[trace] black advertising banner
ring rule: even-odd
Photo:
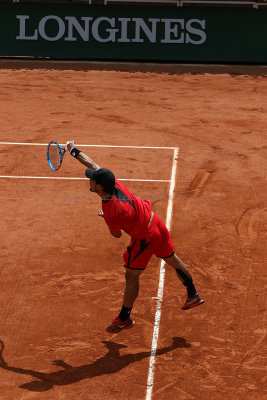
[[[60,5],[42,4],[0,3],[0,56],[30,56],[68,59],[115,60],[130,60],[182,62],[234,62],[263,63],[267,61],[267,48],[266,44],[267,30],[267,9],[238,8],[186,7],[128,6],[99,6],[64,4]]]

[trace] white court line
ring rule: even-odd
[[[76,144],[78,148],[79,147],[91,147],[110,148],[117,148],[144,149],[149,149],[168,150],[174,150],[177,148],[173,147],[163,147],[143,146],[136,146],[116,145],[90,145]],[[24,143],[4,142],[0,142],[0,145],[17,145],[36,146],[47,146],[47,143]],[[61,144],[61,146],[65,147],[65,144]]]
[[[16,176],[0,175],[0,178],[19,179],[45,179],[64,180],[87,180],[88,182],[88,178],[72,177],[58,177],[50,176],[52,177],[42,176]],[[143,182],[160,182],[167,183],[172,182],[169,180],[162,180],[142,179],[132,179],[122,178],[118,178],[118,180],[123,181]]]
[[[151,400],[152,392],[153,389],[154,373],[156,359],[155,358],[157,349],[157,345],[159,333],[159,329],[161,314],[161,306],[163,298],[164,283],[165,275],[165,263],[163,259],[161,262],[159,283],[157,297],[156,309],[154,327],[152,343],[150,359],[147,386],[146,400]],[[175,148],[173,157],[173,161],[171,177],[171,182],[169,190],[169,196],[166,221],[166,227],[170,230],[173,205],[173,200],[175,185],[175,181],[177,164],[179,149]]]

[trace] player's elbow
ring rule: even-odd
[[[110,231],[111,235],[116,238],[120,238],[122,235],[121,231]]]

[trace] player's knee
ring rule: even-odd
[[[129,283],[139,282],[139,278],[142,272],[143,271],[135,270],[126,269],[125,278],[127,283],[131,284]]]
[[[174,269],[179,268],[181,261],[177,256],[175,253],[170,257],[164,258],[162,259],[166,262],[165,263],[174,268]]]
[[[139,277],[132,273],[128,270],[126,270],[125,277],[126,282],[131,283],[129,282],[133,282],[139,279]]]
[[[162,259],[166,262],[165,263],[169,265],[173,265],[174,264],[176,260],[176,256],[175,253],[169,257],[164,258]]]

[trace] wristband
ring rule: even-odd
[[[81,151],[74,147],[70,150],[70,154],[74,157],[77,158],[79,154]]]

